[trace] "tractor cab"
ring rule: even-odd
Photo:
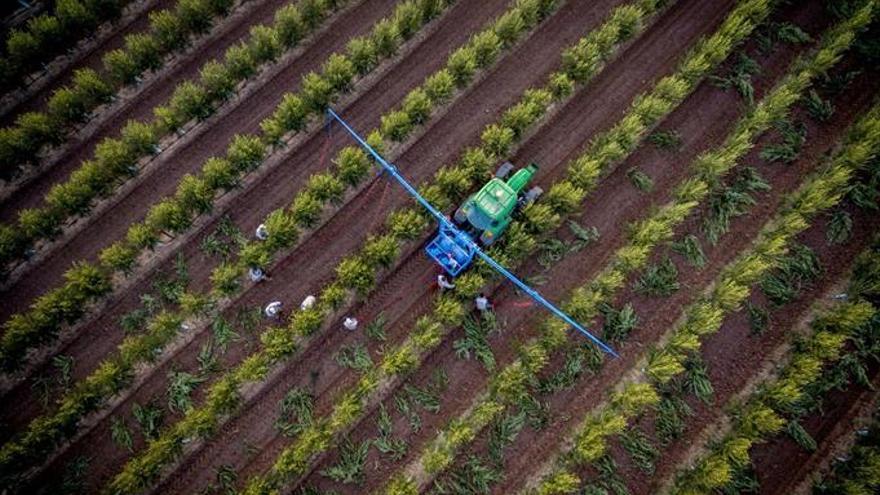
[[[496,173],[480,190],[469,197],[456,211],[453,217],[456,227],[441,225],[437,235],[425,248],[428,255],[438,263],[450,276],[455,276],[468,267],[474,257],[473,239],[477,238],[482,246],[490,246],[500,237],[511,222],[516,209],[535,200],[543,192],[536,186],[523,195],[522,192],[537,170],[537,165],[533,164],[514,173],[508,180],[504,180],[515,167],[509,162],[505,162]]]
[[[490,246],[499,238],[512,220],[514,211],[523,205],[534,201],[542,192],[540,188],[536,187],[523,194],[527,185],[537,171],[538,166],[533,163],[513,174],[508,180],[504,180],[515,167],[509,162],[505,162],[496,173],[494,177],[477,192],[468,198],[455,213],[454,220],[461,228],[474,234],[483,246]]]

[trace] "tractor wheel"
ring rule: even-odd
[[[499,168],[495,173],[495,177],[503,180],[513,171],[514,165],[510,162],[506,160]]]
[[[525,204],[529,204],[537,200],[543,193],[542,187],[535,186],[528,191],[525,195],[524,200]]]
[[[453,219],[456,224],[460,226],[464,224],[467,220],[467,216],[464,211],[464,206],[460,206],[455,212]]]

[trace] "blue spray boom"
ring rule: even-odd
[[[337,120],[349,134],[423,207],[436,219],[440,226],[440,233],[427,247],[428,254],[445,268],[450,269],[445,260],[454,258],[448,251],[437,246],[453,245],[457,253],[454,273],[458,273],[470,263],[475,254],[496,271],[509,280],[530,297],[577,330],[611,356],[618,357],[614,350],[583,327],[571,317],[551,303],[482,250],[468,234],[462,231],[441,212],[432,205],[402,176],[397,167],[388,162],[336,113],[328,108],[328,117]]]

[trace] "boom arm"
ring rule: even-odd
[[[608,354],[618,357],[614,350],[583,327],[567,314],[555,306],[483,251],[476,243],[471,240],[472,247],[477,255],[491,267],[514,284],[537,302],[584,335]],[[339,122],[343,127],[398,183],[437,220],[440,225],[458,232],[457,227],[441,212],[432,205],[404,178],[393,164],[389,163],[376,151],[353,129],[338,115],[333,110],[328,108],[328,115]]]

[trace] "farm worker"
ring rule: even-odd
[[[268,304],[265,308],[264,312],[267,318],[275,318],[279,315],[282,305],[281,301],[273,301]]]
[[[447,280],[447,279],[443,274],[439,274],[437,278],[437,282],[438,286],[442,289],[454,289],[456,285],[452,283]]]
[[[833,294],[832,299],[837,300],[844,300],[848,299],[848,295],[845,293],[840,293],[835,295],[834,296]]]
[[[260,240],[264,240],[268,239],[269,235],[268,229],[267,229],[266,225],[261,223],[257,228],[255,232],[255,237]]]
[[[268,278],[266,276],[261,268],[257,267],[249,267],[249,276],[252,282],[259,282]]]
[[[358,323],[357,319],[349,316],[344,319],[343,324],[344,328],[350,331],[353,331],[357,329]]]
[[[304,311],[309,309],[312,308],[316,301],[316,297],[312,295],[308,295],[302,302],[300,306],[301,310]]]
[[[491,306],[488,299],[481,292],[475,299],[475,303],[476,309],[482,312],[486,312]]]

